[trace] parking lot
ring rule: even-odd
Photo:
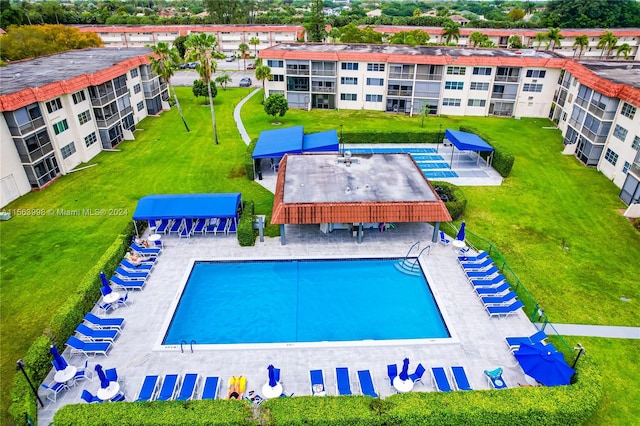
[[[235,60],[231,62],[226,62],[224,59],[217,61],[217,70],[214,74],[214,79],[218,76],[226,73],[230,76],[232,80],[227,87],[239,87],[240,79],[247,77],[251,79],[251,87],[257,87],[261,84],[256,79],[254,70],[243,70],[244,64],[244,60]],[[175,73],[171,80],[171,83],[176,86],[192,86],[194,81],[199,78],[199,76],[195,69],[178,69]],[[255,63],[253,59],[247,59],[246,62],[247,65]]]

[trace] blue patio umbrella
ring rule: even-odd
[[[519,348],[514,354],[524,372],[529,376],[546,386],[551,386],[568,385],[575,372],[566,362],[563,354],[554,350],[550,350],[543,345],[539,345],[535,346],[527,344],[521,344]]]
[[[97,373],[100,380],[101,389],[102,388],[106,388],[108,387],[110,383],[108,379],[107,379],[102,367],[100,364],[96,364],[95,369]]]
[[[456,237],[457,240],[464,241],[465,239],[465,231],[466,223],[463,221],[461,224],[460,228]]]
[[[268,367],[269,387],[273,388],[274,387],[277,385],[277,382],[275,378],[274,367],[273,365],[269,365]]]
[[[103,272],[100,272],[100,276],[102,283],[101,292],[103,296],[104,296],[111,293],[112,291],[106,276]]]
[[[410,359],[406,358],[403,361],[403,366],[399,375],[400,380],[404,381],[408,380],[408,376],[409,360]]]
[[[53,360],[54,366],[57,370],[63,370],[67,368],[68,364],[64,358],[65,357],[61,356],[57,347],[52,345],[50,348],[50,352],[53,356]]]

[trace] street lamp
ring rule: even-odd
[[[36,389],[32,383],[26,372],[24,368],[24,363],[22,359],[18,359],[16,367],[16,370],[21,370],[24,376],[31,388],[34,394],[42,407],[44,407],[44,405],[38,394]]]

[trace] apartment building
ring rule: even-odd
[[[413,47],[393,45],[360,45],[298,43],[278,45],[262,51],[260,55],[271,69],[272,79],[264,83],[267,94],[280,93],[286,97],[290,108],[311,109],[365,109],[417,115],[426,108],[430,114],[552,118],[563,132],[567,146],[565,153],[574,155],[586,165],[595,166],[622,188],[621,198],[628,204],[636,203],[640,194],[638,183],[640,132],[640,115],[635,112],[640,106],[640,62],[577,61],[550,51],[452,48],[446,47]]]
[[[0,109],[1,114],[0,127],[1,167],[0,172],[0,205],[3,206],[33,189],[41,189],[59,176],[67,173],[80,164],[88,161],[104,149],[112,149],[125,139],[132,139],[136,124],[148,115],[153,115],[168,107],[168,92],[166,86],[150,69],[148,56],[151,50],[147,48],[131,49],[88,49],[68,52],[12,63],[0,69]]]

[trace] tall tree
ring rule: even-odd
[[[412,46],[425,45],[429,42],[430,36],[425,32],[421,30],[413,30],[411,31],[404,31],[398,32],[392,35],[389,39],[389,44],[404,44]]]
[[[526,1],[523,7],[524,10],[527,15],[530,15],[534,13],[536,9],[536,4],[531,1]]]
[[[249,44],[253,45],[254,47],[254,55],[256,58],[258,54],[257,49],[258,45],[260,44],[260,40],[259,38],[254,36],[249,40]]]
[[[261,63],[256,67],[255,71],[255,75],[256,79],[262,82],[263,90],[263,102],[266,97],[265,84],[265,80],[269,79],[271,75],[271,68],[266,65],[262,65],[262,63]]]
[[[615,47],[617,43],[618,38],[614,36],[612,32],[607,30],[604,34],[600,36],[600,39],[597,45],[597,48],[601,48],[602,52],[601,56],[603,56],[605,51],[607,51],[606,58],[610,57],[611,52]]]
[[[553,51],[557,45],[560,45],[561,41],[564,37],[560,32],[560,28],[549,28],[549,30],[547,34],[547,39],[552,43],[551,47]]]
[[[243,57],[244,68],[246,71],[246,58],[247,54],[249,51],[249,46],[245,43],[240,43],[238,47],[238,49],[240,52],[242,59]]]
[[[546,33],[538,32],[534,38],[533,39],[534,43],[535,41],[537,45],[537,50],[539,50],[542,43],[546,41],[547,41],[548,38]]]
[[[519,35],[515,34],[511,36],[510,36],[508,40],[508,47],[514,49],[518,49],[523,47],[522,42],[522,41]]]
[[[180,58],[184,58],[186,53],[186,48],[184,44],[188,38],[188,36],[184,35],[175,38],[173,42],[173,46],[177,49],[180,56]]]
[[[522,19],[525,15],[525,14],[524,10],[518,8],[514,8],[509,11],[508,15],[510,19],[512,22],[516,22]]]
[[[323,0],[312,0],[311,7],[311,11],[309,21],[304,24],[308,37],[308,41],[313,42],[323,42],[327,36],[325,18],[323,12],[324,3]]]
[[[488,36],[478,31],[475,31],[469,35],[469,40],[474,48],[481,44],[487,40],[488,40]]]
[[[205,5],[212,23],[217,24],[243,24],[248,23],[251,16],[253,15],[256,2],[253,0],[205,0]]]
[[[621,54],[623,55],[625,60],[628,59],[628,56],[631,52],[631,47],[628,43],[624,43],[621,45],[616,47],[616,58],[618,58]]]
[[[589,37],[586,35],[580,35],[575,37],[575,40],[573,46],[575,48],[579,48],[579,54],[578,58],[580,58],[582,54],[584,49],[588,46],[589,42]]]
[[[341,37],[340,36],[340,30],[336,27],[332,27],[328,34],[331,40],[331,42],[335,43],[337,38]]]
[[[177,109],[187,132],[191,132],[184,117],[175,89],[171,84],[171,78],[174,74],[175,67],[177,66],[180,61],[180,57],[176,48],[170,48],[167,42],[159,42],[157,45],[151,46],[153,53],[149,57],[152,70],[166,83],[169,89],[170,93],[172,92]]]
[[[541,15],[542,26],[550,27],[573,28],[607,28],[636,27],[640,26],[640,3],[633,0],[550,0],[545,5],[545,10]]]
[[[188,50],[186,54],[189,59],[197,62],[196,69],[200,76],[203,82],[208,87],[210,109],[214,136],[214,141],[216,145],[219,143],[217,133],[217,128],[210,82],[217,65],[213,58],[220,56],[216,54],[218,43],[214,35],[203,33],[190,35],[188,40],[184,43]]]
[[[443,32],[442,36],[443,36],[445,40],[445,44],[450,44],[451,40],[455,39],[456,44],[458,42],[460,34],[459,25],[450,20],[445,23]]]

